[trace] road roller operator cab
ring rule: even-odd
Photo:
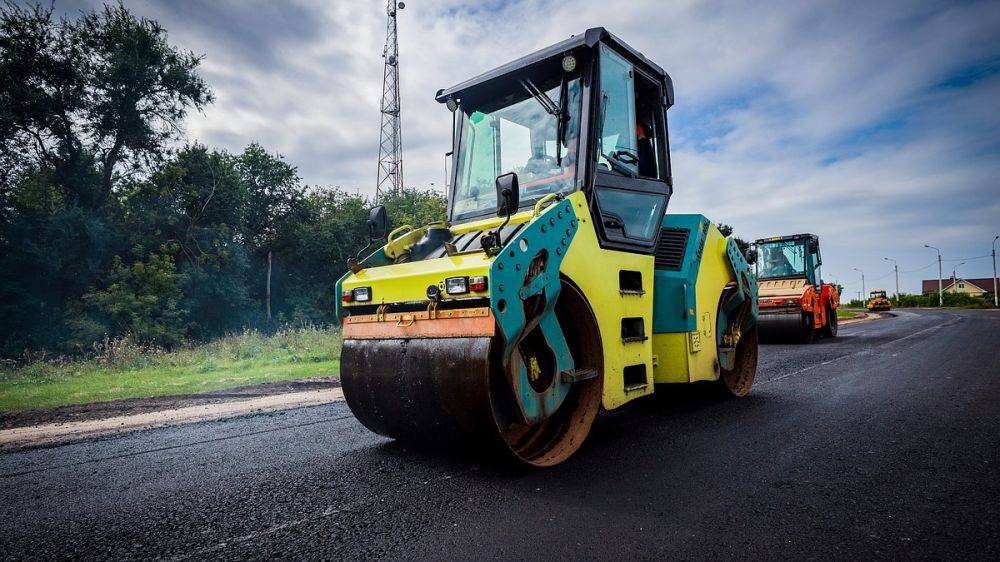
[[[672,188],[666,114],[674,99],[671,79],[660,67],[602,28],[594,28],[437,93],[436,99],[448,108],[454,126],[446,222],[388,227],[383,208],[376,207],[368,221],[373,240],[389,230],[383,246],[359,253],[337,285],[338,313],[343,325],[342,384],[349,407],[366,427],[390,437],[441,444],[472,440],[528,465],[549,466],[562,462],[581,446],[600,407],[613,409],[641,396],[670,391],[664,383],[711,381],[723,392],[736,397],[748,393],[756,370],[757,290],[753,272],[734,242],[703,215],[666,215]]]
[[[836,309],[839,305],[839,294],[833,286],[822,282],[821,275],[822,261],[818,236],[811,234],[798,234],[757,240],[751,249],[755,257],[754,266],[759,285],[759,307],[760,337],[767,341],[792,339],[810,343],[817,334],[835,338],[837,332],[837,322]]]

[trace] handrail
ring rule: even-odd
[[[396,235],[400,233],[412,231],[413,227],[410,225],[403,225],[390,232],[387,238],[387,244],[391,244],[397,239]]]
[[[541,212],[544,205],[559,198],[559,194],[555,193],[551,193],[545,196],[544,196],[535,203],[533,212],[535,217],[539,216]]]

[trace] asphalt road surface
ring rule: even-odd
[[[647,401],[601,417],[586,445],[574,459],[557,469],[525,474],[502,472],[473,459],[414,450],[370,434],[355,421],[344,403],[134,433],[116,437],[0,455],[0,556],[7,558],[328,558],[459,559],[482,558],[844,558],[848,557],[998,559],[1000,546],[1000,314],[988,311],[899,311],[898,316],[841,328],[841,337],[807,346],[775,345],[762,347],[757,383],[748,399],[721,402],[686,390],[669,399]]]

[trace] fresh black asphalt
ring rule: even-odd
[[[645,401],[600,417],[588,442],[573,460],[555,469],[524,474],[498,470],[474,458],[415,450],[370,434],[355,421],[344,403],[155,430],[0,455],[0,558],[228,559],[319,558],[459,559],[638,558],[716,559],[721,558],[911,558],[998,559],[1000,548],[1000,314],[992,311],[899,311],[896,317],[842,327],[841,337],[808,345],[762,345],[757,383],[748,399],[723,402],[685,386],[665,398]]]

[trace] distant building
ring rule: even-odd
[[[994,290],[994,282],[993,278],[978,278],[974,279],[954,278],[947,278],[942,280],[943,291],[949,293],[963,293],[973,296],[992,295]],[[938,293],[938,279],[927,280],[922,280],[922,294],[929,294]]]

